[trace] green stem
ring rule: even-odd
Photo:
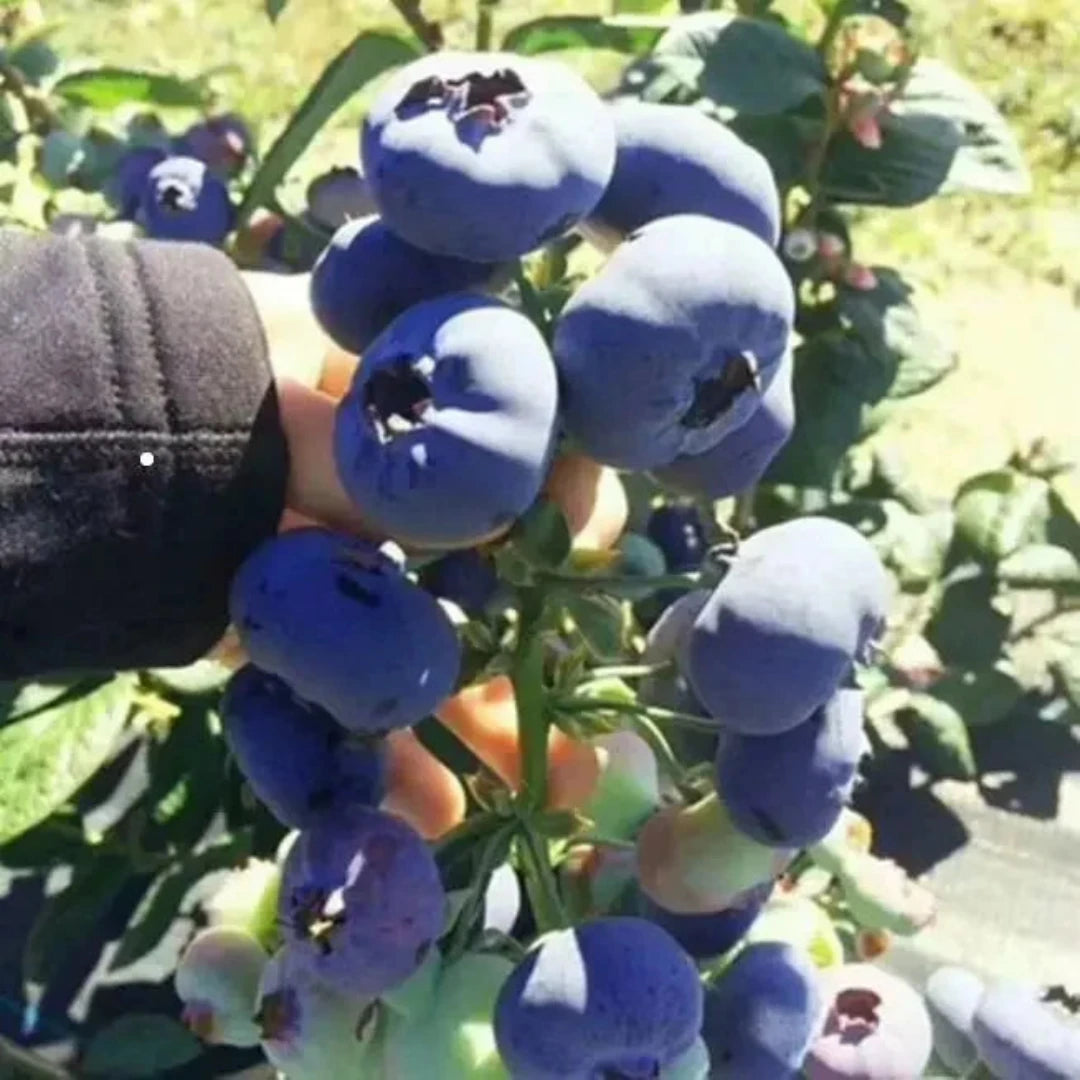
[[[490,877],[499,864],[506,858],[512,838],[517,826],[513,821],[509,821],[489,839],[479,861],[470,894],[458,917],[446,954],[446,963],[450,962],[464,954],[468,946],[469,938],[481,910]]]
[[[428,51],[433,52],[440,50],[443,45],[443,35],[441,25],[426,18],[422,12],[419,0],[390,0],[394,7],[416,36]]]
[[[537,589],[522,589],[520,596],[518,638],[511,669],[518,719],[522,785],[519,801],[526,813],[540,812],[547,804],[547,751],[549,720],[547,712],[543,676],[543,644],[540,629],[544,613],[544,596]]]
[[[547,842],[536,833],[528,823],[523,821],[518,834],[519,842],[519,851],[523,864],[525,882],[538,930],[542,933],[567,926],[568,920],[559,892],[556,877],[551,865]]]
[[[614,678],[625,679],[645,678],[666,672],[673,668],[672,661],[659,664],[633,664],[602,666],[590,669],[588,673],[588,680],[580,685],[586,686],[592,683]]]
[[[668,722],[714,733],[717,729],[717,724],[707,718],[659,707],[600,699],[585,699],[577,697],[560,697],[552,700],[552,705],[560,711],[576,713],[601,712],[615,712],[635,717],[644,717],[652,720]]]
[[[497,815],[491,812],[484,811],[472,815],[455,828],[441,837],[433,846],[436,854],[443,852],[454,845],[481,835],[491,829]]]
[[[493,16],[497,0],[478,0],[477,9],[477,21],[475,41],[475,51],[490,51],[493,34]]]
[[[653,577],[573,575],[567,575],[552,571],[542,571],[537,574],[537,582],[566,591],[575,591],[588,592],[600,590],[609,591],[623,587],[631,587],[637,590],[648,588],[656,590],[665,589],[684,588],[688,591],[702,587],[702,582],[685,574],[662,575]]]

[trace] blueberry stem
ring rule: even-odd
[[[517,823],[511,820],[498,829],[486,842],[476,868],[469,894],[455,924],[445,958],[448,965],[467,951],[472,931],[483,907],[484,898],[492,873],[507,858],[517,827]]]
[[[555,708],[563,712],[581,713],[609,711],[652,720],[667,722],[713,733],[718,729],[716,723],[707,718],[660,707],[601,699],[590,699],[578,697],[560,697],[553,702]]]
[[[522,821],[518,834],[518,849],[523,865],[525,883],[538,930],[542,933],[567,926],[568,919],[559,894],[557,881],[551,865],[547,841],[538,835],[533,827],[527,821]]]
[[[661,664],[632,664],[603,666],[590,669],[588,673],[589,679],[581,685],[586,686],[594,682],[615,678],[628,679],[645,678],[666,672],[673,668],[673,663],[669,661]]]
[[[547,713],[543,680],[544,670],[543,642],[540,632],[545,606],[543,593],[535,589],[522,589],[520,597],[518,640],[515,649],[511,672],[517,710],[520,741],[522,788],[519,799],[524,811],[529,814],[542,811],[547,801],[547,751],[549,720]]]

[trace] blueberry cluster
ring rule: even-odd
[[[605,103],[572,71],[543,59],[484,53],[437,53],[396,71],[373,102],[360,135],[365,215],[352,219],[360,173],[342,169],[320,190],[320,207],[340,225],[311,275],[311,306],[329,336],[361,360],[337,411],[333,447],[340,480],[364,523],[422,559],[416,575],[384,545],[312,526],[283,533],[251,554],[232,583],[231,617],[251,661],[232,676],[222,706],[225,739],[255,795],[294,833],[251,910],[272,911],[269,931],[234,919],[195,938],[176,981],[191,1025],[206,1039],[261,1047],[289,1080],[345,1075],[383,1080],[658,1080],[920,1077],[939,1026],[958,1060],[977,1055],[1000,1077],[1078,1077],[1076,1037],[1028,1000],[942,975],[928,988],[932,1011],[912,987],[866,962],[850,962],[822,907],[778,884],[805,851],[873,941],[926,925],[933,906],[896,868],[870,856],[849,803],[866,745],[858,667],[871,659],[890,606],[889,579],[872,545],[852,526],[812,516],[761,529],[732,552],[713,551],[696,504],[743,491],[758,481],[792,431],[793,286],[776,252],[781,216],[776,186],[763,158],[723,126],[692,109],[633,102]],[[463,951],[452,897],[423,831],[395,812],[403,784],[432,797],[439,780],[412,728],[432,715],[488,768],[470,792],[489,809],[522,784],[515,685],[502,668],[484,682],[468,665],[451,612],[480,617],[502,588],[493,551],[573,456],[589,459],[594,491],[617,470],[644,473],[677,495],[621,540],[627,508],[599,551],[637,589],[623,593],[644,608],[661,597],[640,660],[666,674],[644,682],[639,696],[690,715],[716,757],[712,775],[676,788],[662,772],[658,744],[627,728],[583,735],[551,730],[545,825],[568,810],[590,821],[597,843],[567,852],[557,871],[527,870],[527,905],[514,867],[485,865],[483,938]],[[527,294],[517,260],[576,231],[607,254],[605,265],[540,326],[513,303]],[[655,592],[649,578],[698,573],[722,561],[706,587]],[[574,918],[544,922],[545,888],[575,896]],[[147,174],[153,191],[189,167],[163,161]],[[616,678],[603,701],[625,704]]]

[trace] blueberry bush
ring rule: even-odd
[[[241,267],[310,275],[312,308],[328,336],[362,363],[339,393],[334,454],[345,489],[386,543],[308,527],[266,541],[237,574],[229,601],[237,650],[187,667],[0,685],[0,863],[14,873],[69,867],[43,894],[3,1001],[39,1054],[0,1045],[3,1076],[204,1077],[264,1060],[290,1080],[344,1075],[370,1078],[1080,1076],[1080,1039],[1069,996],[944,968],[916,989],[874,964],[895,935],[914,935],[935,917],[934,897],[872,849],[872,824],[849,805],[877,755],[903,744],[932,777],[979,778],[969,730],[1026,709],[1055,724],[1080,720],[1080,524],[1057,486],[1070,463],[1043,441],[965,482],[950,501],[926,495],[881,440],[898,404],[948,378],[958,360],[898,268],[860,262],[853,221],[955,192],[1024,193],[1030,181],[1018,144],[994,104],[960,74],[926,54],[909,8],[899,0],[745,1],[671,15],[649,0],[616,0],[610,15],[542,15],[495,36],[494,0],[478,0],[470,50],[453,49],[418,0],[393,0],[402,31],[359,29],[269,144],[211,86],[159,71],[65,64],[34,4],[0,2],[0,224],[61,233],[194,241],[221,246]],[[367,103],[354,157],[311,175],[305,165],[316,136],[359,94]],[[103,931],[110,946],[79,973],[99,986],[135,981],[106,1018],[66,1009],[81,948]],[[567,60],[600,48],[623,56],[618,85],[601,97]]]

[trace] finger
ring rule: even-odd
[[[337,400],[342,399],[349,390],[359,364],[359,358],[333,345],[327,352],[321,378],[318,385],[319,390]]]
[[[575,550],[606,550],[614,546],[625,529],[629,514],[629,503],[623,483],[615,470],[581,454],[564,454],[556,460],[545,483],[544,495],[559,506],[567,520]]]
[[[286,496],[288,509],[331,528],[349,532],[378,541],[385,539],[364,518],[351,502],[339,478],[333,449],[334,429],[337,403],[331,396],[289,379],[278,380],[279,409],[290,452],[290,472]]]
[[[465,789],[456,774],[425,747],[411,729],[401,729],[386,735],[387,768],[386,779],[387,793],[380,808],[405,820],[427,840],[436,840],[464,821],[467,805]]]

